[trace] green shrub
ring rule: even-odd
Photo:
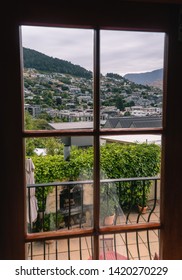
[[[41,231],[43,229],[45,231],[50,231],[54,230],[59,229],[62,222],[64,222],[64,218],[62,214],[58,212],[56,218],[56,213],[48,213],[44,214],[44,218],[43,220],[39,217],[35,223],[34,229],[37,233],[37,231]]]
[[[101,146],[100,153],[101,177],[107,179],[107,178],[112,179],[145,177],[149,177],[158,175],[160,171],[160,147],[154,144],[137,144],[125,145],[114,143]],[[63,155],[32,156],[32,159],[35,165],[35,183],[45,183],[67,181],[75,180],[92,179],[93,163],[93,148],[82,149],[73,147],[71,151],[70,161],[65,161]],[[150,182],[145,181],[145,196],[143,193],[143,182],[136,181],[134,182],[128,182],[116,183],[120,203],[123,208],[127,208],[138,203],[142,199],[146,200],[150,189]],[[45,205],[45,200],[48,193],[52,191],[53,187],[45,187],[44,195],[40,188],[35,192],[38,199],[39,207],[41,208],[43,204]]]
[[[155,176],[159,174],[160,170],[160,147],[154,144],[136,144],[124,145],[113,143],[115,144],[109,144],[101,147],[101,167],[104,174],[106,178],[127,178],[150,177]],[[145,204],[150,191],[151,181],[134,181],[132,182],[121,182],[115,183],[118,189],[118,193],[120,204],[123,209],[127,209],[140,203]]]

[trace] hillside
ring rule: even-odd
[[[33,68],[40,71],[51,72],[55,72],[59,73],[68,74],[79,77],[81,77],[89,79],[92,77],[92,72],[87,70],[82,67],[78,65],[75,65],[70,62],[60,59],[51,57],[37,51],[31,49],[25,48],[23,48],[24,66],[26,68]]]
[[[125,78],[135,83],[145,85],[150,85],[154,86],[161,87],[163,78],[163,69],[158,69],[150,72],[140,73],[130,73],[125,75],[124,78]]]

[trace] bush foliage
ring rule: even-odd
[[[114,144],[108,144],[101,146],[100,153],[101,179],[112,178],[110,179],[122,178],[145,177],[155,176],[159,174],[160,170],[160,147],[154,144],[135,144],[125,145],[113,143]],[[65,161],[63,155],[32,156],[32,159],[35,165],[35,183],[45,183],[56,182],[66,180],[75,180],[92,179],[93,163],[93,148],[81,149],[73,147],[71,151],[70,161]],[[127,183],[116,184],[116,187],[119,187],[120,202],[124,208],[131,203],[131,194],[135,197],[131,204],[139,203],[142,196],[142,182]],[[146,183],[146,196],[149,189],[149,183]],[[45,196],[52,189],[47,187]],[[40,195],[37,192],[38,200]]]

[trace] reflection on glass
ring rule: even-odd
[[[117,184],[108,182],[106,183],[101,184],[100,204],[100,225],[103,226],[111,226],[116,224],[123,224],[126,222],[126,218],[124,213],[120,205],[119,200],[119,195],[117,189]]]
[[[123,224],[148,222],[152,220],[159,221],[160,189],[160,177],[161,155],[161,135],[123,135],[113,136],[109,136],[101,136],[100,141],[101,168],[100,209],[100,226],[106,226],[121,225]]]

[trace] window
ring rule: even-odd
[[[27,188],[27,201],[28,233],[26,238],[27,248],[27,258],[54,258],[77,259],[100,258],[101,253],[107,259],[106,250],[114,252],[115,258],[140,259],[146,256],[153,258],[155,251],[151,252],[150,235],[154,235],[154,241],[158,240],[158,231],[160,227],[159,208],[158,203],[160,167],[156,163],[160,156],[161,135],[163,134],[162,121],[162,98],[164,33],[125,31],[40,27],[34,26],[22,26],[23,65],[24,89],[24,134],[27,158],[33,156],[34,162],[38,168],[36,176],[38,183]],[[144,217],[140,209],[134,216],[133,209],[139,200],[144,201],[149,188],[151,197],[149,211]],[[36,214],[35,222],[30,222],[33,214],[30,210],[32,192],[38,200],[37,205],[39,211]],[[127,162],[135,153],[140,155],[135,161],[146,166],[137,169],[132,160],[124,164],[121,160],[128,154]],[[117,217],[110,225],[105,222],[106,211],[113,209]],[[138,252],[134,253],[130,242],[133,233],[135,237],[135,246]],[[140,158],[147,157],[147,153],[153,153],[149,164]],[[150,72],[143,75],[124,75],[128,73],[146,71]],[[41,163],[44,153],[48,153],[51,157]],[[142,257],[140,248],[143,244],[147,252]],[[54,54],[49,51],[50,39],[54,49]],[[131,80],[142,78],[146,80],[142,83]],[[138,151],[136,143],[145,143]],[[151,172],[142,171],[148,164]],[[70,168],[70,155],[75,158]],[[77,247],[75,256],[72,249],[73,245]],[[127,165],[134,169],[132,173],[124,169],[130,169]],[[141,244],[141,233],[146,241]],[[41,246],[37,246],[39,240],[44,240]],[[152,79],[148,74],[159,75]],[[120,167],[123,171],[118,175],[116,174]],[[64,250],[59,250],[64,242]],[[85,159],[78,160],[76,155]],[[133,143],[131,152],[129,143]],[[104,157],[110,151],[110,157]],[[150,143],[155,143],[149,150]],[[32,36],[32,40],[28,41],[28,37]],[[85,63],[87,69],[81,67]],[[61,55],[65,60],[57,57]],[[116,142],[121,144],[107,144]],[[35,152],[40,155],[34,157]],[[140,193],[137,198],[136,192]],[[141,48],[143,53],[139,52]]]
[[[175,1],[162,1],[158,0],[145,3],[140,1],[114,1],[112,5],[105,3],[101,8],[93,3],[88,8],[79,1],[72,3],[57,3],[50,5],[37,3],[35,7],[28,3],[19,5],[19,12],[12,14],[8,11],[8,16],[6,23],[6,29],[2,46],[5,60],[5,68],[2,86],[3,105],[1,109],[3,123],[2,127],[3,153],[3,186],[1,190],[1,244],[0,259],[25,259],[25,244],[28,240],[25,234],[25,201],[26,197],[25,193],[24,148],[24,139],[35,138],[31,130],[25,132],[22,126],[23,120],[22,113],[24,108],[23,103],[23,92],[22,88],[20,34],[19,26],[28,24],[33,25],[55,27],[82,28],[108,30],[115,30],[151,32],[166,32],[165,41],[163,113],[163,127],[155,130],[158,134],[162,134],[162,143],[161,196],[160,215],[161,224],[160,235],[160,259],[182,259],[181,218],[181,199],[182,195],[181,180],[181,111],[181,105],[179,101],[181,97],[181,68],[182,54],[178,34],[180,5]],[[118,132],[116,128],[111,135],[134,134],[126,129]],[[36,138],[45,137],[44,131],[37,131]],[[152,132],[145,128],[140,130],[140,134]],[[59,132],[55,131],[48,136],[56,138]],[[101,136],[110,136],[105,128]],[[29,239],[38,238],[37,234],[30,234]],[[47,231],[41,240],[49,239]],[[60,241],[66,237],[58,237]],[[175,203],[175,207],[171,210]]]

